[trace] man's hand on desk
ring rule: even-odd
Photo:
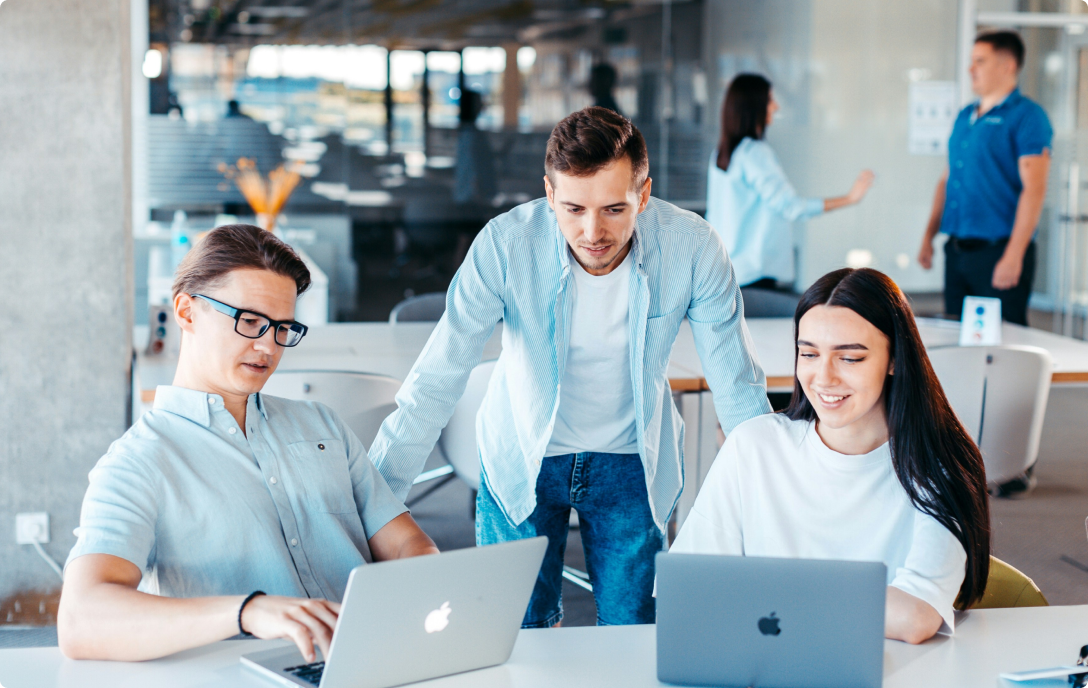
[[[261,639],[288,639],[294,641],[308,663],[316,660],[314,649],[315,644],[320,649],[323,656],[327,657],[340,608],[339,604],[325,600],[296,598],[262,595],[251,600],[244,608],[241,619],[241,626],[247,632]]]

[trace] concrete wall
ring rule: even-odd
[[[16,512],[48,511],[51,518],[51,542],[44,548],[62,562],[71,547],[89,469],[126,427],[131,349],[131,251],[128,129],[130,122],[130,30],[128,0],[8,0],[0,6],[0,348],[0,603],[26,591],[56,588],[59,579],[29,546],[17,547],[13,536]]]
[[[884,0],[707,0],[704,45],[711,86],[710,101],[714,113],[707,125],[708,141],[716,142],[724,87],[737,71],[758,71],[770,77],[783,110],[767,136],[795,187],[802,195],[823,197],[845,194],[860,169],[873,168],[879,178],[864,204],[819,217],[799,226],[796,238],[799,272],[798,287],[802,289],[826,272],[843,266],[849,249],[867,249],[874,254],[872,266],[886,272],[908,291],[939,291],[943,282],[941,265],[926,273],[914,261],[929,212],[933,191],[946,161],[941,157],[909,155],[907,146],[909,73],[924,74],[927,80],[954,80],[956,76],[957,3],[944,0],[915,0],[909,3]],[[906,267],[900,267],[901,255],[910,258]]]

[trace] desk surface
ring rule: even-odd
[[[280,365],[280,370],[334,370],[383,374],[404,380],[434,328],[435,323],[335,323],[313,328],[300,346],[286,351]],[[760,318],[747,321],[757,355],[766,373],[770,391],[792,391],[794,359],[792,318]],[[1054,359],[1053,383],[1088,383],[1088,342],[1006,323],[1003,327],[1003,341],[1007,344],[1038,346],[1049,351]],[[673,390],[679,392],[708,390],[690,327],[684,320],[673,349],[668,373]],[[138,368],[142,401],[151,402],[156,385],[171,383],[177,359],[169,356],[150,357],[140,354]],[[919,329],[926,347],[953,346],[958,343],[959,323],[920,317]],[[501,350],[501,324],[485,346],[484,361],[497,357]]]
[[[1057,666],[1073,661],[1081,645],[1088,641],[1088,606],[1058,607],[971,611],[959,624],[955,638],[939,637],[917,647],[886,640],[884,688],[990,688],[1016,685],[996,678],[1002,672]],[[422,688],[500,688],[607,687],[638,688],[663,686],[656,680],[656,639],[654,626],[630,626],[521,630],[511,660],[501,666],[416,684]],[[275,646],[276,641],[226,641],[156,661],[140,663],[79,662],[65,659],[56,648],[0,651],[0,684],[6,688],[216,688],[268,688],[273,685],[246,671],[237,661],[240,654]],[[1032,683],[1032,687],[1067,685],[1062,681]]]

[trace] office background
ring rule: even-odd
[[[132,388],[133,326],[145,323],[154,292],[151,255],[168,244],[178,210],[194,232],[224,216],[249,217],[244,200],[220,168],[252,155],[264,172],[285,160],[302,160],[307,171],[284,211],[280,227],[304,245],[328,278],[329,320],[382,320],[404,296],[444,290],[470,237],[490,216],[540,194],[544,145],[551,127],[567,113],[593,103],[588,84],[594,64],[609,63],[616,70],[615,102],[647,135],[655,195],[702,213],[707,162],[717,142],[721,99],[731,77],[746,70],[769,76],[783,110],[768,136],[795,187],[810,197],[842,194],[860,168],[871,167],[879,177],[868,199],[857,208],[810,221],[796,236],[798,291],[832,268],[862,263],[887,272],[924,307],[941,287],[941,266],[924,273],[914,260],[936,182],[946,162],[942,155],[911,152],[910,98],[913,84],[947,81],[962,86],[962,53],[965,3],[971,13],[1032,12],[1081,16],[1088,8],[1081,0],[982,0],[958,4],[933,0],[721,0],[602,2],[503,0],[408,2],[196,0],[8,0],[0,5],[0,281],[0,602],[0,623],[33,600],[53,600],[54,580],[36,553],[11,538],[16,512],[47,511],[51,518],[49,553],[62,562],[73,542],[88,470],[131,421]],[[1062,234],[1069,164],[1079,161],[1088,115],[1084,25],[1024,28],[1029,54],[1021,88],[1046,108],[1057,130],[1049,196],[1039,233],[1041,259],[1033,299],[1035,323],[1055,328],[1054,306],[1085,297],[1083,262],[1074,267],[1079,283],[1059,274],[1070,243]],[[478,90],[485,104],[477,125],[495,154],[496,194],[461,204],[453,198],[460,92]],[[1068,456],[1082,446],[1082,393],[1074,390],[1052,403],[1048,427],[1063,423],[1063,434],[1044,440],[1044,454]],[[1088,554],[1069,551],[1074,565],[1047,554],[1057,603],[1088,601]],[[1084,499],[1084,480],[1055,476],[1055,499]],[[1022,521],[1045,529],[1048,500],[1035,499]],[[1081,334],[1082,310],[1073,309],[1070,334]],[[230,100],[237,100],[241,117],[227,118]],[[997,546],[1015,548],[998,529]],[[1015,561],[1042,584],[1040,573]]]

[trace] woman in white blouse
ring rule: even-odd
[[[794,255],[791,229],[794,221],[858,203],[862,200],[875,178],[871,171],[862,171],[846,196],[823,199],[799,197],[791,186],[772,149],[763,139],[779,107],[773,96],[771,84],[766,78],[755,74],[740,74],[730,83],[722,107],[722,132],[718,148],[711,157],[708,174],[706,219],[722,236],[741,287],[775,288],[777,282],[792,282],[794,278]]]
[[[802,297],[795,315],[796,363],[795,387],[790,405],[784,412],[756,417],[732,431],[709,473],[671,551],[752,556],[881,561],[888,567],[885,636],[915,644],[954,627],[953,605],[969,606],[981,597],[988,577],[990,536],[985,474],[981,453],[954,414],[930,364],[905,296],[889,277],[872,269],[842,269],[823,276]]]

